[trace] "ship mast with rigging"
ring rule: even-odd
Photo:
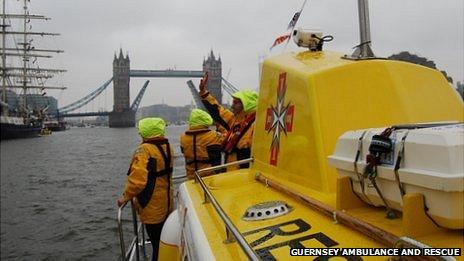
[[[30,67],[30,59],[33,58],[35,63],[36,58],[52,58],[51,53],[63,53],[63,50],[40,49],[36,48],[31,44],[33,40],[32,36],[56,36],[60,35],[56,33],[40,32],[28,31],[28,24],[32,19],[43,20],[50,20],[50,18],[40,15],[33,15],[29,13],[27,4],[29,0],[24,0],[23,10],[23,14],[7,14],[5,0],[3,0],[2,25],[2,47],[1,51],[2,61],[2,115],[8,115],[7,89],[22,89],[22,103],[19,108],[25,120],[30,117],[30,112],[27,106],[27,98],[28,90],[33,89],[38,89],[42,90],[49,89],[58,89],[63,90],[67,88],[63,86],[47,86],[42,80],[52,78],[57,73],[67,72],[66,70],[58,69],[34,68]],[[18,35],[22,36],[22,42],[17,43],[16,47],[6,47],[6,35]],[[22,31],[5,30],[11,25],[11,19],[19,19],[23,21]],[[22,66],[7,66],[7,57],[22,57]],[[10,19],[10,24],[7,24],[7,19]]]

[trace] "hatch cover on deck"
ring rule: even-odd
[[[260,203],[252,206],[247,209],[242,217],[243,220],[248,221],[263,220],[272,218],[284,215],[290,212],[293,208],[283,201],[269,201],[267,202]]]

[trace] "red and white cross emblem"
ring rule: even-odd
[[[286,72],[279,74],[279,81],[277,91],[277,101],[275,106],[271,105],[270,108],[267,108],[267,112],[265,129],[269,134],[272,130],[272,137],[270,159],[270,164],[276,166],[278,158],[279,151],[280,137],[282,131],[286,136],[287,133],[292,131],[294,110],[294,105],[290,105],[290,102],[284,106],[285,95],[287,86],[286,83]]]

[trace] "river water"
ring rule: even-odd
[[[0,200],[1,212],[0,220],[1,248],[1,260],[119,260],[120,251],[116,218],[117,214],[116,200],[122,192],[127,178],[126,173],[130,163],[131,155],[141,140],[135,128],[74,128],[64,132],[55,132],[49,136],[27,139],[1,141],[1,196]],[[167,135],[175,152],[175,165],[173,178],[185,176],[184,162],[179,145],[179,137],[185,130],[187,126],[168,126]],[[132,226],[128,220],[125,225],[125,234]],[[130,214],[130,208],[124,209]],[[181,177],[175,184],[183,180]]]

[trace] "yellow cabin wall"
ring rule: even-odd
[[[276,235],[252,247],[256,251],[320,232],[338,243],[334,247],[363,247],[368,248],[389,247],[376,242],[367,235],[356,231],[315,210],[299,200],[255,180],[255,174],[258,172],[297,192],[333,207],[340,207],[350,215],[399,237],[407,236],[434,247],[455,247],[464,248],[462,230],[435,229],[424,213],[419,212],[424,208],[417,195],[406,195],[410,203],[404,205],[403,217],[395,219],[385,219],[385,209],[365,205],[352,193],[349,178],[338,179],[340,197],[336,197],[337,172],[327,164],[327,156],[333,153],[338,137],[347,130],[388,126],[395,124],[440,121],[464,121],[464,104],[447,82],[441,73],[435,70],[403,62],[379,60],[355,61],[340,59],[343,54],[328,52],[287,53],[264,61],[252,148],[254,161],[250,169],[242,169],[205,177],[204,182],[227,215],[249,244],[269,234],[269,230],[251,234],[247,232],[281,224],[299,219],[311,225],[310,229],[297,234],[282,236]],[[219,260],[245,260],[246,256],[237,243],[223,244],[226,237],[225,225],[210,203],[204,203],[204,194],[198,182],[188,181],[185,185],[197,216],[215,258]],[[292,131],[287,134],[281,133],[279,158],[276,167],[269,164],[272,133],[265,130],[267,109],[276,105],[279,73],[287,72],[287,90],[283,105],[291,104],[295,106]],[[286,215],[259,221],[246,221],[241,218],[249,206],[273,200],[283,200],[294,209]],[[270,252],[278,260],[289,260],[289,246],[285,245]],[[320,241],[312,240],[301,241],[304,247],[325,247]],[[283,231],[295,231],[295,224],[284,226]],[[369,260],[388,259],[387,257],[362,257]],[[293,257],[292,260],[306,260],[310,257]]]
[[[304,52],[298,54],[294,53],[282,55],[266,60],[263,65],[259,101],[253,146],[253,154],[255,161],[253,168],[285,179],[300,186],[323,192],[335,193],[337,173],[327,163],[327,156],[333,153],[338,136],[349,130],[387,126],[395,124],[441,121],[464,121],[464,109],[462,101],[448,83],[441,73],[435,70],[405,62],[384,60],[353,61],[341,59],[342,54],[329,52]],[[281,72],[286,72],[287,90],[283,105],[290,103],[295,106],[292,131],[287,134],[281,133],[280,142],[280,149],[277,166],[269,166],[270,148],[273,133],[265,131],[266,111],[271,105],[276,107],[278,80]]]

